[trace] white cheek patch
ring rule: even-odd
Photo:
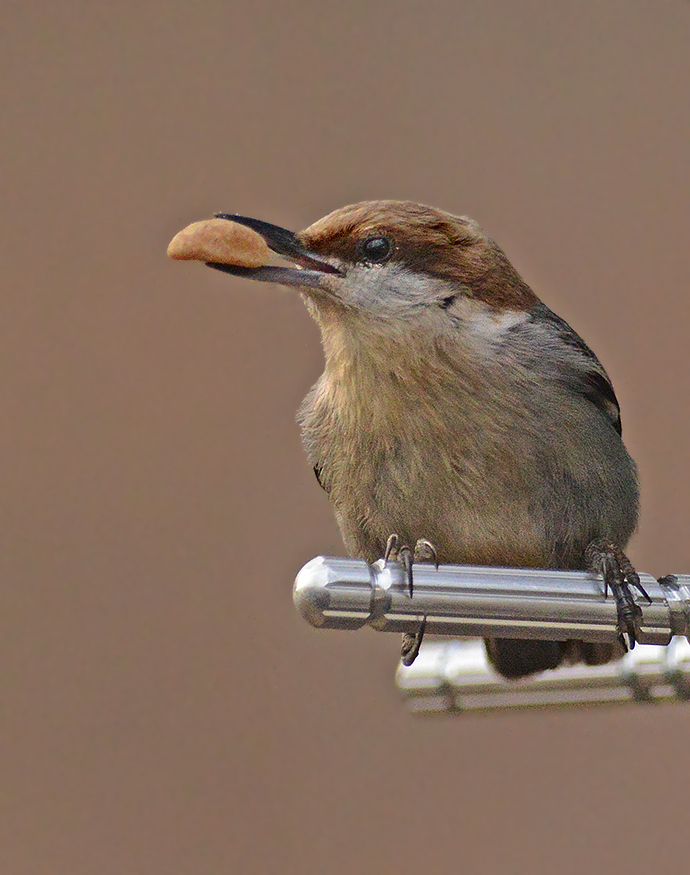
[[[481,309],[475,309],[472,313],[467,315],[466,327],[469,333],[480,342],[491,344],[501,341],[505,334],[513,328],[527,321],[529,317],[528,312],[510,310],[496,311],[486,305],[482,305]]]
[[[442,292],[443,285],[440,281],[422,274],[416,274],[397,264],[391,264],[383,266],[358,266],[347,271],[347,276],[343,284],[342,298],[349,303],[373,314],[381,316],[398,316],[407,318],[419,312],[420,308],[433,304]]]

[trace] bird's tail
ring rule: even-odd
[[[515,679],[546,670],[556,668],[563,663],[571,663],[583,662],[588,665],[599,665],[621,657],[624,651],[619,645],[606,643],[591,643],[579,641],[567,641],[555,642],[536,640],[502,639],[484,639],[489,661],[496,671],[508,679]]]

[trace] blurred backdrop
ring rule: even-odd
[[[543,299],[587,338],[610,372],[622,405],[624,436],[642,474],[642,522],[630,552],[640,571],[690,572],[688,299],[690,2],[667,0],[349,2],[208,0],[204,3],[7,0],[1,30],[2,106],[1,532],[0,621],[0,870],[8,875],[185,875],[189,873],[518,872],[668,872],[686,851],[689,707],[637,708],[426,721],[409,717],[392,684],[399,644],[397,635],[315,632],[292,609],[294,573],[314,554],[343,552],[330,508],[304,457],[293,416],[322,365],[318,334],[297,294],[165,259],[166,244],[182,226],[220,210],[249,214],[296,230],[349,201],[390,197],[416,200],[479,219]]]

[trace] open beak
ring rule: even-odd
[[[226,219],[235,223],[244,225],[261,235],[270,249],[279,255],[300,266],[298,267],[285,267],[268,265],[259,267],[243,267],[215,262],[206,262],[207,266],[233,275],[266,282],[273,282],[285,285],[323,289],[323,280],[325,275],[342,275],[342,271],[331,264],[318,258],[301,245],[293,232],[272,224],[256,219],[233,214],[217,213],[214,218]]]

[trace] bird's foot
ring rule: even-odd
[[[416,541],[414,551],[407,545],[401,545],[399,535],[391,534],[388,538],[383,558],[385,564],[389,561],[399,561],[403,566],[410,598],[412,598],[414,589],[412,564],[423,562],[433,562],[436,568],[438,568],[437,550],[429,540],[421,538]]]
[[[650,605],[652,601],[640,582],[639,576],[625,554],[613,544],[604,540],[591,542],[585,554],[587,563],[591,571],[602,575],[604,583],[604,594],[606,598],[610,587],[615,599],[618,619],[617,626],[619,642],[626,651],[634,648],[638,638],[642,619],[642,610],[636,602],[630,587],[637,589]]]
[[[384,555],[384,562],[391,560],[400,561],[405,572],[409,595],[412,599],[414,590],[412,566],[414,562],[432,561],[437,569],[438,567],[437,552],[433,544],[426,539],[418,539],[413,552],[408,545],[400,545],[400,537],[396,534],[392,534],[388,539]],[[401,646],[401,658],[403,665],[410,666],[415,660],[419,652],[423,639],[427,620],[424,616],[417,631],[404,633]]]

